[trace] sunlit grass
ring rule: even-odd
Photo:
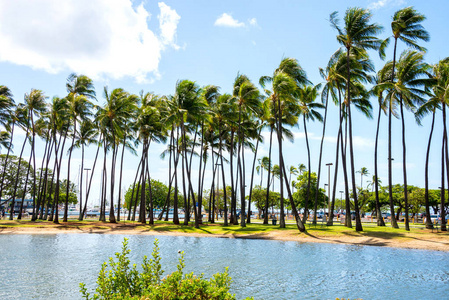
[[[247,236],[262,238],[271,232],[295,236],[329,237],[372,237],[386,239],[400,239],[412,236],[417,237],[423,237],[437,234],[440,236],[449,236],[448,232],[433,232],[420,225],[412,226],[410,231],[405,230],[402,223],[399,229],[395,229],[388,225],[384,227],[379,227],[374,223],[364,223],[362,232],[355,232],[355,224],[353,221],[353,228],[348,228],[335,221],[333,226],[327,226],[322,221],[313,226],[309,221],[306,225],[307,234],[300,233],[293,221],[288,221],[285,228],[281,228],[277,225],[267,224],[262,224],[262,220],[252,220],[253,223],[247,224],[245,228],[238,225],[232,225],[224,226],[221,220],[213,224],[209,223],[202,224],[199,228],[195,228],[193,221],[187,225],[183,225],[182,220],[178,226],[169,221],[155,221],[154,225],[142,224],[136,221],[130,221],[124,220],[113,225],[107,222],[100,222],[96,220],[87,220],[79,221],[76,219],[69,219],[67,223],[60,220],[60,224],[54,224],[53,222],[38,220],[33,222],[26,220],[0,220],[0,228],[39,228],[76,229],[89,231],[94,230],[109,231],[122,229],[139,232],[176,233],[214,235],[221,236],[221,235],[241,237]]]

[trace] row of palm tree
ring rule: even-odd
[[[33,219],[45,218],[58,223],[61,168],[65,151],[69,183],[73,149],[81,148],[81,170],[84,170],[84,151],[89,145],[97,144],[96,156],[90,171],[94,174],[101,148],[103,153],[103,165],[100,171],[101,177],[100,221],[105,221],[108,210],[110,223],[120,221],[120,209],[115,216],[114,206],[123,204],[121,193],[123,162],[126,149],[137,156],[137,147],[141,147],[140,159],[133,186],[133,202],[127,218],[135,220],[138,206],[139,222],[154,224],[151,184],[151,169],[150,146],[155,143],[168,143],[162,157],[168,156],[169,172],[168,176],[169,192],[162,213],[156,218],[168,220],[170,206],[169,195],[174,189],[173,222],[179,225],[178,206],[178,193],[183,195],[185,213],[184,224],[188,224],[193,213],[195,228],[202,224],[203,195],[206,170],[209,164],[212,175],[208,222],[215,222],[214,201],[215,177],[221,174],[223,187],[230,185],[230,204],[224,187],[224,224],[239,224],[244,227],[251,222],[250,211],[255,169],[267,171],[265,216],[264,223],[268,223],[268,197],[273,175],[279,180],[280,202],[280,228],[285,227],[284,198],[288,198],[298,229],[304,232],[309,210],[313,209],[314,224],[317,216],[318,188],[313,196],[310,191],[310,171],[304,207],[298,208],[293,201],[291,176],[296,170],[285,166],[283,148],[284,139],[293,139],[292,126],[303,127],[307,152],[307,170],[312,170],[307,124],[314,119],[323,123],[318,162],[317,187],[320,183],[323,147],[330,100],[338,107],[338,131],[335,152],[335,170],[328,225],[332,225],[339,163],[342,164],[345,192],[345,209],[350,215],[352,198],[355,215],[355,230],[363,230],[360,216],[356,180],[356,171],[353,137],[353,107],[370,119],[372,115],[371,97],[377,98],[378,111],[374,163],[375,174],[376,212],[379,217],[377,153],[381,113],[388,113],[388,175],[392,227],[398,228],[392,198],[392,163],[391,150],[392,116],[400,117],[402,121],[403,168],[404,190],[407,191],[406,151],[404,108],[413,112],[418,122],[428,113],[432,113],[433,119],[427,152],[425,182],[428,191],[428,160],[436,110],[441,108],[443,116],[442,190],[446,179],[449,187],[449,161],[446,124],[446,106],[449,77],[449,63],[446,58],[433,67],[424,61],[425,48],[417,43],[429,40],[429,35],[421,24],[426,18],[410,6],[396,12],[391,25],[394,42],[393,60],[388,62],[376,73],[367,50],[376,50],[383,59],[390,39],[381,40],[378,36],[383,28],[370,20],[372,16],[368,9],[350,8],[346,11],[341,27],[337,11],[330,15],[331,26],[337,31],[337,41],[342,46],[333,53],[326,67],[319,70],[324,83],[313,85],[296,59],[285,57],[271,75],[261,77],[259,81],[262,91],[244,74],[238,74],[234,81],[232,92],[222,94],[219,87],[211,85],[201,87],[191,80],[179,80],[172,95],[164,96],[142,92],[138,96],[119,88],[110,91],[104,87],[104,105],[97,104],[92,80],[86,76],[71,74],[67,80],[67,96],[63,98],[54,97],[49,103],[43,91],[32,89],[21,104],[15,105],[8,87],[0,86],[0,123],[4,129],[0,136],[1,147],[7,149],[4,166],[12,149],[15,127],[19,125],[26,133],[20,153],[21,158],[27,142],[31,145],[29,164],[36,173],[36,136],[46,142],[38,181],[32,176]],[[261,158],[256,169],[257,155],[264,129],[270,133],[268,157]],[[91,175],[84,200],[81,192],[79,221],[85,217],[92,180]],[[246,171],[245,152],[248,148],[252,153],[251,171]],[[410,47],[397,58],[397,45],[398,39]],[[278,158],[272,157],[273,133],[277,136]],[[407,196],[405,192],[405,228],[409,231]],[[65,197],[63,221],[67,222],[69,197]],[[445,197],[441,192],[441,214],[444,221]],[[149,212],[146,211],[146,185],[149,190]],[[16,194],[6,195],[14,206]],[[198,170],[197,182],[192,181],[194,169]],[[346,218],[345,225],[352,228],[351,218]],[[49,174],[56,187],[47,184]],[[378,218],[378,226],[384,226],[383,218]],[[226,176],[225,163],[229,164],[229,176]],[[249,195],[245,194],[249,175]],[[299,214],[300,209],[304,211],[302,220]],[[300,165],[300,173],[306,166]],[[83,180],[81,171],[80,190]],[[49,172],[52,165],[54,172]]]

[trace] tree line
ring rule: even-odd
[[[168,157],[168,193],[162,210],[166,212],[173,207],[173,223],[180,224],[178,210],[181,201],[185,212],[184,224],[188,224],[192,212],[195,228],[202,224],[202,211],[205,201],[204,186],[206,170],[210,169],[213,175],[211,193],[221,181],[223,188],[224,225],[239,224],[243,227],[251,221],[249,211],[252,200],[258,149],[262,141],[262,130],[269,130],[269,153],[264,162],[267,170],[264,223],[268,223],[269,192],[276,160],[280,202],[280,227],[285,227],[285,198],[300,232],[304,232],[307,213],[300,216],[299,211],[313,210],[313,223],[317,221],[319,188],[311,189],[311,171],[308,176],[303,204],[299,206],[295,203],[287,165],[284,160],[283,140],[294,138],[290,127],[301,124],[305,135],[307,154],[307,169],[312,170],[307,124],[316,120],[323,123],[317,170],[316,187],[320,186],[323,147],[330,101],[338,107],[338,131],[335,152],[335,171],[331,196],[328,225],[332,225],[336,198],[338,164],[342,165],[344,182],[345,210],[349,216],[352,208],[355,212],[355,230],[363,231],[360,214],[360,196],[357,192],[355,158],[353,143],[353,109],[372,119],[373,104],[379,108],[374,153],[374,189],[376,215],[381,216],[379,194],[378,161],[377,157],[381,115],[388,115],[388,195],[392,226],[398,229],[393,196],[392,159],[391,155],[392,117],[400,118],[402,122],[402,152],[405,228],[409,230],[409,200],[407,179],[404,110],[411,111],[419,124],[425,115],[432,115],[432,124],[427,147],[425,170],[425,212],[430,216],[428,173],[428,164],[436,113],[441,110],[443,118],[443,140],[441,152],[441,189],[445,191],[445,182],[449,188],[449,161],[446,122],[446,110],[449,82],[449,58],[444,59],[432,65],[424,61],[425,48],[420,44],[429,40],[429,34],[421,24],[426,18],[412,7],[399,9],[393,16],[388,38],[381,40],[382,26],[372,22],[372,13],[366,8],[347,8],[342,21],[334,11],[329,19],[340,47],[331,56],[327,65],[319,70],[324,82],[314,85],[296,58],[284,58],[271,75],[259,77],[259,87],[244,74],[237,74],[231,91],[224,93],[215,85],[200,86],[192,80],[178,80],[172,95],[160,95],[142,92],[137,96],[119,87],[110,91],[104,87],[105,105],[95,105],[96,95],[92,80],[84,75],[71,74],[67,80],[67,94],[64,98],[53,97],[50,102],[44,92],[36,89],[25,95],[24,103],[15,104],[10,90],[5,86],[0,87],[0,123],[4,129],[1,133],[1,146],[8,151],[1,164],[6,165],[10,156],[16,125],[26,131],[19,158],[28,143],[31,148],[29,164],[32,175],[33,221],[40,217],[45,205],[49,205],[51,213],[47,219],[58,223],[58,210],[61,203],[61,167],[65,152],[68,171],[66,180],[70,181],[71,158],[74,148],[81,148],[82,171],[84,167],[84,150],[89,145],[96,144],[96,153],[91,173],[101,172],[100,221],[105,221],[108,210],[110,223],[121,220],[120,209],[115,213],[114,206],[122,207],[123,201],[121,194],[123,161],[126,149],[140,157],[134,180],[131,197],[134,210],[127,218],[135,217],[137,212],[141,223],[154,223],[149,149],[153,143],[166,143],[167,147],[161,157]],[[389,43],[393,43],[392,60],[386,61],[380,70],[376,71],[368,50],[375,51],[385,60]],[[37,137],[46,142],[39,178],[36,174],[35,144]],[[79,198],[80,209],[79,220],[85,216],[92,180],[92,175],[87,185],[86,199]],[[3,190],[4,174],[3,172],[0,196],[15,202],[16,193],[6,194]],[[445,220],[445,193],[440,193],[440,216]],[[214,204],[209,203],[209,222],[214,222]],[[67,222],[68,200],[63,201],[64,213],[63,221]],[[397,53],[397,43],[404,43],[408,48],[401,53]],[[272,147],[278,147],[278,158],[272,156]],[[352,228],[351,218],[346,218],[345,225]],[[385,226],[383,218],[378,218],[378,226]],[[199,173],[197,182],[192,179],[194,171]],[[427,217],[426,228],[432,228],[432,224]],[[228,177],[225,171],[224,164],[229,164]],[[245,155],[245,149],[251,150],[252,156]],[[237,214],[237,207],[248,214]],[[245,160],[249,160],[251,168],[247,170]],[[98,160],[100,151],[103,155],[103,163]],[[107,156],[111,164],[107,168]],[[81,172],[80,191],[83,182]],[[53,173],[47,172],[52,165]],[[48,194],[53,199],[50,205]],[[443,221],[442,230],[447,230]]]

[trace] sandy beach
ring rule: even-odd
[[[352,230],[341,234],[330,234],[325,231],[310,230],[306,233],[300,233],[295,230],[284,230],[272,229],[266,232],[262,232],[238,234],[234,233],[219,234],[210,232],[207,228],[212,228],[220,225],[215,224],[203,225],[200,230],[204,231],[204,233],[196,232],[182,232],[184,227],[184,231],[192,226],[182,226],[180,230],[165,230],[164,225],[143,226],[139,224],[115,224],[99,222],[79,223],[73,222],[57,224],[49,223],[37,223],[23,226],[24,222],[6,222],[4,221],[0,223],[0,234],[45,234],[76,233],[93,234],[156,235],[183,236],[225,238],[260,239],[268,240],[291,241],[309,243],[330,243],[350,245],[377,246],[413,249],[444,251],[449,251],[449,234],[446,232],[439,232],[428,230],[413,231],[405,233],[401,232],[396,234],[393,231],[378,237],[374,232],[356,232]]]

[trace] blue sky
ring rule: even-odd
[[[328,25],[329,14],[337,10],[342,18],[347,7],[358,6],[372,9],[373,21],[385,26],[381,38],[391,36],[390,21],[395,11],[405,6],[413,6],[428,18],[423,24],[432,37],[427,44],[426,61],[433,63],[448,56],[447,41],[449,28],[446,13],[449,6],[446,1],[375,0],[341,1],[139,1],[120,0],[70,1],[45,0],[32,2],[23,0],[10,1],[0,0],[0,84],[8,86],[12,91],[16,102],[23,102],[23,94],[34,88],[43,90],[47,96],[65,96],[65,81],[70,72],[82,73],[94,79],[99,104],[103,104],[102,90],[105,85],[111,89],[120,87],[135,94],[142,90],[166,95],[172,94],[177,80],[190,79],[201,85],[213,84],[221,87],[221,93],[230,92],[234,78],[238,72],[246,74],[256,83],[261,75],[271,75],[283,57],[296,57],[314,84],[321,82],[318,67],[325,67],[330,56],[339,46],[335,38],[336,32]],[[426,117],[421,126],[416,125],[410,112],[406,114],[408,183],[424,187],[424,162],[431,117]],[[373,152],[376,121],[367,119],[358,113],[354,113],[355,169],[366,167],[373,174]],[[293,128],[296,141],[284,145],[286,164],[296,166],[307,161],[303,125]],[[431,154],[430,183],[432,188],[439,187],[441,134],[441,116],[438,114]],[[323,164],[333,162],[337,129],[337,108],[331,107],[329,111],[329,122],[324,148]],[[402,183],[400,120],[394,120],[393,128],[394,183]],[[158,158],[165,145],[152,145],[151,150],[151,170],[154,178],[167,182],[168,163]],[[387,185],[387,122],[383,116],[381,127],[379,150],[379,177]],[[308,124],[312,156],[312,170],[317,171],[321,123]],[[126,187],[132,183],[138,160],[128,152],[125,161],[124,182]],[[80,153],[75,151],[71,178],[77,177]],[[99,172],[94,175],[93,201],[99,197]],[[376,53],[370,53],[378,70],[383,64]],[[92,163],[96,149],[90,148],[86,163]],[[268,154],[268,139],[262,146],[260,156]],[[16,153],[24,134],[16,139]],[[392,58],[392,46],[387,49],[388,60]],[[338,190],[343,190],[342,177],[339,177]],[[43,146],[38,149],[37,157],[43,156]],[[327,179],[327,168],[322,167],[323,174]],[[272,155],[277,157],[276,146]],[[377,117],[377,107],[372,114]],[[400,44],[399,53],[405,48]]]

